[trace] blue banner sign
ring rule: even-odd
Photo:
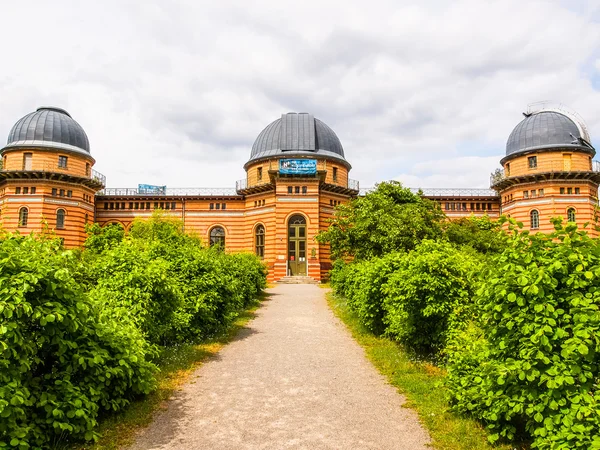
[[[279,174],[298,175],[312,175],[316,174],[317,170],[317,161],[313,159],[283,159],[279,161]]]
[[[166,194],[166,186],[158,186],[143,184],[138,184],[138,193],[141,194],[162,194],[162,195]]]

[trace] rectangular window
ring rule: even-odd
[[[532,197],[530,198],[535,198],[536,196],[536,190],[531,190],[530,196]]]
[[[575,194],[580,194],[580,189],[581,188],[577,187],[575,189]]]
[[[288,186],[288,194],[292,194],[293,192],[293,188],[292,186]]]
[[[176,209],[176,202],[172,202],[171,205],[171,209]]]
[[[114,204],[114,202],[110,202],[110,210],[114,210],[115,209]]]
[[[567,190],[567,194],[572,194],[573,192],[572,187],[568,187]]]
[[[214,203],[210,203],[209,208],[211,210],[215,209],[214,208]]]
[[[523,191],[523,198],[527,199],[528,197],[529,199],[529,192],[527,191]]]
[[[150,210],[151,206],[151,203],[150,202],[146,202],[146,209],[149,210]]]
[[[475,208],[475,205],[476,204],[472,203],[470,205],[470,209],[472,212]]]
[[[564,194],[565,193],[565,189],[566,188],[562,187],[560,189],[560,194]]]
[[[302,194],[307,194],[307,186],[302,186]]]
[[[164,209],[164,202],[160,202],[160,209]]]
[[[122,202],[121,205],[121,209],[125,209],[125,202]]]
[[[224,210],[226,209],[226,203],[222,203],[221,205],[221,209]]]
[[[90,164],[88,163],[86,163],[86,176],[90,176]]]
[[[168,201],[165,206],[165,209],[168,210],[170,209],[170,204]]]
[[[481,208],[481,207],[480,203],[476,203],[476,209],[478,212]]]
[[[139,209],[139,202],[135,202],[134,205],[134,209],[137,210]]]
[[[106,201],[104,204],[104,210],[107,210],[108,208],[108,204]]]
[[[154,209],[157,209],[158,207],[158,202],[154,202]]]
[[[32,170],[32,153],[24,153],[23,156],[23,170],[28,171]]]
[[[31,187],[30,192],[31,194],[35,194],[36,192],[36,187]]]
[[[507,163],[506,166],[506,176],[510,176],[510,163]]]
[[[59,195],[60,197],[64,197],[65,195],[65,191],[64,189],[60,189],[59,191]]]
[[[299,186],[295,186],[295,194],[299,194],[300,192],[300,188]]]
[[[467,205],[466,203],[462,203],[462,210],[465,211],[467,210]]]
[[[257,178],[259,181],[262,180],[262,167],[259,167],[257,170]]]
[[[67,167],[67,163],[68,159],[67,156],[59,156],[58,159],[58,167],[66,169]]]
[[[537,156],[531,156],[529,157],[528,158],[528,166],[530,169],[535,168],[537,168]]]
[[[15,194],[21,194],[21,187],[16,187],[15,190]]]
[[[72,190],[67,190],[67,197],[72,197]]]
[[[221,206],[221,204],[220,203],[216,203],[216,209],[219,210]]]
[[[490,210],[494,209],[492,207],[492,203],[488,203],[488,210],[492,211]]]
[[[129,209],[133,209],[133,202],[129,202]]]
[[[543,197],[544,195],[544,189],[539,189],[538,191],[539,197]]]
[[[482,210],[485,211],[486,209],[486,203],[483,203],[482,206]]]
[[[118,202],[116,202],[115,207],[116,210],[119,210],[120,208],[120,203]]]
[[[23,194],[28,194],[29,192],[29,191],[28,187],[23,187]]]
[[[446,210],[450,210],[450,203],[448,202],[446,202],[445,208]]]
[[[337,167],[333,167],[333,171],[332,176],[334,182],[337,182],[338,174],[338,169]]]
[[[455,208],[455,203],[451,203],[451,208],[454,212]]]

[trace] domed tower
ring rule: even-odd
[[[314,240],[315,236],[329,225],[328,221],[333,215],[335,206],[350,199],[358,194],[358,182],[348,178],[351,166],[345,158],[342,144],[333,130],[323,122],[308,113],[286,113],[266,127],[258,136],[252,148],[250,158],[244,167],[247,174],[246,179],[237,183],[237,191],[246,197],[247,234],[253,236],[254,242],[263,242],[265,259],[270,267],[270,274],[275,280],[287,276],[308,276],[318,281],[327,275],[331,267],[329,247]]]
[[[565,220],[576,222],[581,226],[586,222],[593,222],[598,201],[598,185],[600,178],[598,163],[593,160],[595,152],[584,124],[575,114],[558,109],[544,109],[525,114],[525,118],[516,126],[510,135],[506,147],[506,155],[500,162],[503,168],[491,176],[491,187],[497,190],[501,198],[502,213],[523,223],[526,229],[533,231],[549,232],[553,231],[553,225],[549,222],[552,217],[562,216]],[[588,228],[590,235],[597,236],[595,230]]]
[[[92,169],[95,162],[90,153],[89,141],[83,128],[63,109],[52,107],[42,107],[20,119],[12,128],[5,147],[1,149],[2,167],[0,174],[0,197],[2,205],[2,226],[9,231],[19,230],[23,234],[43,231],[46,226],[63,239],[66,246],[73,247],[82,245],[85,239],[84,225],[94,221],[94,194],[105,186],[105,177]]]

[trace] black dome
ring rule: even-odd
[[[72,151],[90,153],[90,148],[88,138],[82,127],[63,109],[52,107],[41,107],[19,120],[12,128],[8,137],[6,148],[26,146],[37,146],[62,149]]]
[[[582,136],[578,125],[570,118],[566,115],[555,111],[541,111],[536,113],[529,115],[517,125],[509,136],[506,147],[506,156],[514,155],[533,150],[538,150],[549,149],[557,147],[564,147],[589,151],[594,149],[588,143],[581,140]]]
[[[309,113],[287,113],[267,126],[258,136],[252,148],[249,162],[260,159],[277,156],[304,156],[315,157],[316,155],[325,156],[344,161],[348,165],[345,159],[342,144],[333,130],[324,123]]]

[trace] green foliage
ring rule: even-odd
[[[338,206],[334,217],[328,230],[318,235],[317,240],[330,243],[333,259],[352,257],[356,259],[366,259],[382,256],[390,252],[411,250],[423,239],[435,239],[441,236],[440,222],[445,217],[438,204],[413,193],[398,182],[392,181],[376,185],[376,189],[364,196],[356,198],[346,205]]]
[[[120,243],[123,239],[125,235],[125,232],[123,228],[120,224],[110,224],[103,227],[96,223],[85,226],[85,230],[88,235],[84,245],[85,249],[94,253],[99,253],[107,249],[112,248]]]
[[[459,245],[467,245],[484,254],[501,252],[506,247],[506,237],[500,225],[497,221],[492,221],[487,215],[482,217],[471,216],[447,221],[443,224],[444,234],[449,242]]]
[[[401,253],[393,253],[380,258],[374,258],[367,261],[358,261],[350,264],[336,263],[332,275],[332,285],[336,291],[347,298],[349,308],[356,313],[362,324],[370,331],[378,335],[385,331],[384,318],[384,293],[382,289],[390,276],[403,264],[405,255]]]
[[[409,346],[426,353],[442,351],[445,346],[449,333],[462,326],[471,312],[471,300],[478,283],[478,272],[481,268],[483,261],[475,252],[464,248],[458,248],[448,243],[424,240],[412,251],[404,256],[381,289],[384,295],[386,334]]]
[[[535,234],[514,230],[508,248],[496,258],[497,270],[482,275],[487,280],[478,293],[476,310],[480,313],[466,330],[455,338],[449,348],[448,386],[455,409],[483,420],[491,431],[490,440],[512,439],[521,434],[532,438],[534,449],[587,449],[600,448],[600,245],[571,223],[564,227],[555,220],[556,231],[551,235]]]
[[[124,236],[122,228],[91,226],[85,251],[64,251],[58,240],[6,234],[0,242],[0,447],[45,448],[77,439],[95,440],[97,420],[102,414],[123,409],[133,397],[150,392],[154,388],[156,367],[153,363],[163,345],[205,337],[223,329],[257,297],[266,284],[266,267],[255,255],[245,254],[230,255],[204,247],[198,239],[183,233],[179,222],[156,214],[147,222],[135,222],[131,236]]]
[[[124,321],[118,323],[106,316],[98,305],[89,300],[73,275],[79,263],[73,252],[62,250],[58,241],[37,239],[30,236],[25,238],[14,235],[0,241],[0,447],[48,447],[50,443],[69,436],[90,439],[95,437],[94,429],[99,414],[105,411],[115,411],[125,407],[133,396],[149,392],[153,386],[155,366],[146,360],[150,348],[132,323]]]

